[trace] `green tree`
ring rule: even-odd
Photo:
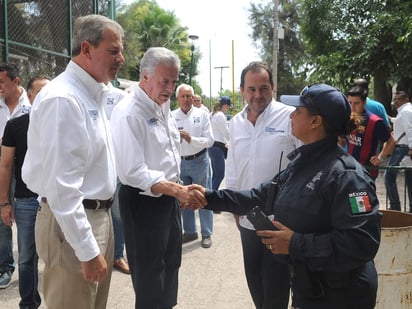
[[[117,15],[117,20],[123,27],[125,31],[125,48],[124,53],[126,61],[120,71],[119,76],[129,79],[138,80],[138,69],[141,57],[148,48],[156,46],[162,46],[174,51],[179,57],[181,61],[181,76],[180,83],[188,83],[191,61],[191,45],[188,39],[187,28],[180,25],[180,22],[174,13],[163,9],[159,7],[156,1],[144,0],[140,0],[129,5],[121,7],[120,11]],[[193,76],[197,76],[197,64],[201,54],[196,49],[194,52],[194,63]],[[196,84],[192,83],[196,90]]]
[[[393,85],[398,83],[398,87],[410,92],[412,88],[412,53],[411,36],[412,24],[409,17],[412,7],[412,1],[394,0],[302,0],[302,32],[307,42],[310,63],[314,68],[310,80],[328,82],[346,90],[355,77],[362,77],[373,80],[375,98],[385,104],[389,110]]]
[[[280,27],[284,29],[284,39],[279,40],[278,69],[277,91],[279,95],[284,94],[298,93],[302,89],[306,82],[306,59],[303,41],[300,36],[298,7],[295,0],[289,1],[280,1],[279,8],[278,7]],[[265,1],[265,3],[256,4],[252,3],[249,9],[249,24],[253,30],[251,36],[255,43],[255,47],[259,50],[261,50],[260,55],[262,59],[272,67],[273,58],[274,5],[273,1]]]

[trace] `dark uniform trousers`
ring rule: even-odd
[[[240,227],[244,264],[248,287],[254,303],[257,309],[288,309],[290,290],[290,280],[289,269],[286,257],[283,255],[274,255],[262,244],[261,237],[257,236],[255,231]]]
[[[171,308],[177,304],[178,278],[178,272],[181,264],[182,248],[182,236],[181,213],[176,199],[165,195],[154,197],[141,194],[142,190],[125,185],[121,185],[119,192],[119,206],[123,224],[127,257],[131,271],[132,281],[136,297],[135,309],[156,309]]]

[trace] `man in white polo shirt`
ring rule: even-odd
[[[226,162],[226,189],[243,190],[257,187],[263,182],[268,181],[288,164],[287,155],[297,147],[298,141],[292,135],[289,115],[294,109],[272,99],[274,84],[271,72],[263,62],[253,62],[244,68],[241,74],[240,89],[243,97],[247,104],[242,110],[232,118],[230,126],[230,135],[231,139]],[[252,225],[245,216],[240,216],[239,221],[239,227],[241,235],[245,271],[249,289],[256,308],[275,308],[280,309],[287,308],[289,299],[289,276],[288,265],[278,261],[278,257],[265,248]]]
[[[172,112],[174,118],[181,137],[180,151],[181,157],[181,178],[184,185],[195,184],[199,184],[207,188],[211,189],[211,174],[210,161],[207,149],[212,146],[214,141],[212,130],[208,113],[201,109],[194,107],[193,102],[194,94],[193,89],[190,85],[182,84],[176,88],[176,98],[180,107]],[[201,245],[204,248],[209,248],[212,244],[211,236],[213,231],[213,211],[204,209],[199,209],[199,216],[202,236]],[[189,208],[185,208],[182,212],[183,226],[184,232],[182,242],[184,243],[196,240],[198,236],[196,227],[195,212]]]

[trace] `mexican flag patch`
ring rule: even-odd
[[[369,198],[367,192],[356,192],[349,194],[349,201],[351,206],[352,212],[352,214],[358,214],[367,213],[372,211],[372,209]]]

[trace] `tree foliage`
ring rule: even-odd
[[[141,0],[130,5],[122,7],[117,17],[117,21],[122,25],[125,31],[125,51],[124,51],[126,62],[122,67],[119,76],[129,79],[138,80],[138,69],[141,57],[148,48],[158,46],[165,47],[175,52],[179,57],[181,61],[181,82],[188,83],[191,63],[191,44],[188,39],[187,28],[180,25],[180,22],[173,12],[167,11],[159,7],[156,1],[145,0]],[[193,76],[197,76],[197,65],[200,55],[196,49],[194,52],[194,61]]]
[[[412,88],[412,50],[411,39],[412,23],[409,17],[412,7],[411,1],[395,0],[302,0],[302,20],[301,25],[303,34],[307,42],[310,63],[314,68],[311,75],[311,81],[316,82],[322,81],[347,89],[354,78],[361,77],[374,80],[375,97],[389,108],[392,93],[392,85],[397,84],[401,88],[410,92]]]
[[[284,39],[279,40],[278,69],[277,94],[298,93],[302,88],[305,83],[307,71],[304,45],[301,39],[299,25],[300,19],[297,4],[295,0],[281,1],[278,9],[280,26],[284,32]],[[273,41],[274,19],[274,5],[273,1],[266,1],[258,4],[251,3],[249,10],[249,24],[252,28],[251,38],[255,41],[255,46],[260,52],[261,59],[272,67],[273,61]]]

